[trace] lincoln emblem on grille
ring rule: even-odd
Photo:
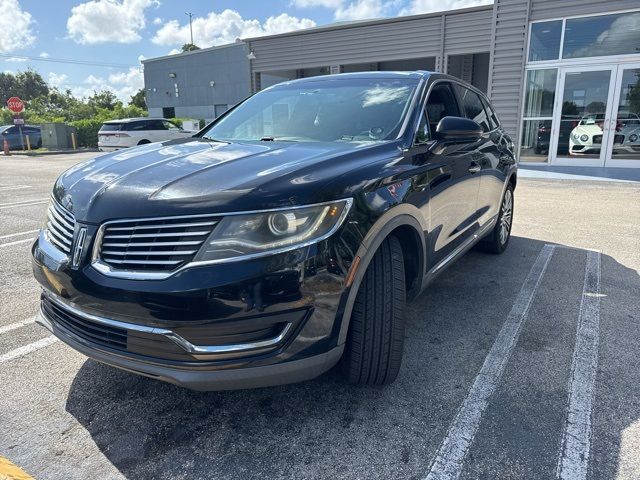
[[[73,267],[78,267],[83,249],[86,236],[86,227],[83,227],[78,230],[78,232],[73,253],[72,264]]]

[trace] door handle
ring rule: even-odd
[[[481,168],[481,167],[478,163],[474,162],[472,162],[468,170],[471,173],[475,173],[473,174],[480,172]]]

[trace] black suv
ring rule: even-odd
[[[512,141],[505,133],[484,94],[454,78],[430,72],[373,72],[301,79],[273,86],[240,103],[192,138],[147,145],[100,157],[67,170],[55,183],[46,226],[33,246],[33,270],[43,287],[40,322],[67,344],[100,362],[202,391],[281,384],[313,378],[338,364],[350,383],[387,384],[397,377],[403,354],[405,302],[419,294],[444,268],[479,241],[491,252],[500,253],[508,246],[517,173]]]

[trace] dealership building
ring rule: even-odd
[[[347,72],[412,70],[426,70],[444,72],[461,78],[488,94],[505,128],[517,142],[520,161],[536,164],[623,167],[640,167],[640,0],[495,0],[493,5],[420,15],[341,23],[281,34],[239,40],[232,44],[143,61],[147,104],[151,116],[186,117],[211,120],[252,93],[286,80]]]

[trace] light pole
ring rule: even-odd
[[[193,37],[192,20],[192,16],[193,16],[192,12],[186,12],[185,14],[189,16],[190,35],[191,41],[191,45],[193,45]]]

